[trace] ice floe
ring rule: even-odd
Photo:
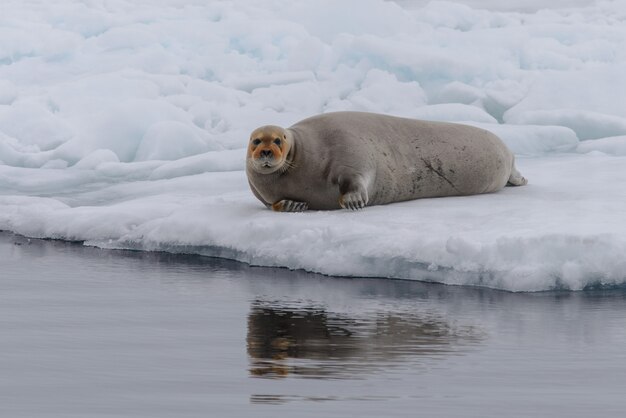
[[[185,252],[233,258],[250,263],[349,276],[379,276],[526,291],[626,284],[626,82],[626,5],[619,1],[555,2],[548,11],[535,1],[521,7],[492,9],[490,0],[458,2],[319,1],[253,0],[243,2],[178,0],[44,3],[7,0],[0,23],[0,228],[29,236],[77,240],[102,247]],[[518,156],[518,166],[531,183],[523,188],[508,188],[493,195],[423,200],[369,208],[357,213],[341,211],[279,214],[268,211],[250,194],[243,169],[246,143],[250,130],[269,123],[287,126],[313,114],[341,110],[358,110],[471,124],[497,133]]]

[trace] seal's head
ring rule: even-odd
[[[286,130],[278,126],[269,125],[258,128],[252,132],[248,145],[247,158],[247,163],[252,170],[261,174],[270,174],[278,171],[285,172],[291,165],[287,158],[292,145],[291,139]]]

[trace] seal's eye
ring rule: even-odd
[[[275,138],[273,142],[279,147],[280,147],[282,142],[280,138]]]
[[[262,141],[259,139],[254,139],[252,142],[253,145],[258,146]]]

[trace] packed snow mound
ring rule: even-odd
[[[471,8],[490,5],[491,0],[461,2],[412,2],[412,8],[381,0],[295,2],[283,0],[213,1],[180,0],[92,2],[57,1],[53,3],[4,1],[0,29],[0,228],[31,236],[78,240],[105,247],[186,252],[235,258],[246,262],[349,276],[381,276],[483,286],[512,290],[581,289],[592,285],[626,285],[624,199],[618,188],[626,179],[626,83],[622,75],[626,70],[626,5],[619,1],[568,3],[569,8],[523,12]],[[525,188],[508,188],[497,194],[461,198],[429,199],[371,208],[358,213],[336,212],[278,214],[267,211],[249,192],[243,169],[249,132],[262,124],[290,125],[311,115],[339,110],[371,111],[407,117],[467,123],[496,133],[517,154],[519,168],[531,183]]]
[[[259,125],[270,123],[289,125],[312,114],[341,110],[363,110],[417,118],[497,124],[561,126],[571,128],[581,140],[626,135],[626,110],[620,92],[626,92],[623,20],[625,6],[617,1],[579,9],[543,11],[531,14],[491,12],[449,2],[431,2],[417,9],[404,9],[395,3],[378,0],[335,2],[289,2],[281,0],[255,0],[235,6],[231,1],[197,2],[166,0],[155,3],[119,0],[103,8],[66,1],[49,4],[10,2],[3,8],[0,59],[0,132],[18,142],[3,141],[6,153],[19,153],[1,160],[15,166],[39,167],[52,160],[64,160],[70,167],[96,150],[109,149],[123,162],[181,158],[208,151],[243,147],[248,133]],[[547,150],[540,143],[536,149],[523,148],[533,156]],[[168,145],[172,136],[180,139],[180,145]],[[259,27],[253,24],[261,19],[268,24]]]
[[[590,153],[596,151],[611,155],[615,155],[626,156],[626,136],[618,136],[616,137],[608,137],[603,139],[582,141],[577,147],[577,151],[583,153]]]

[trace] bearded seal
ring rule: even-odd
[[[461,124],[417,120],[363,112],[335,112],[315,116],[301,121],[286,129],[271,125],[260,127],[252,132],[247,150],[246,171],[250,187],[254,195],[268,207],[276,211],[294,212],[307,210],[360,209],[369,205],[379,205],[421,198],[473,195],[498,191],[506,185],[517,186],[526,185],[527,181],[515,168],[513,154],[497,136],[486,130]]]

